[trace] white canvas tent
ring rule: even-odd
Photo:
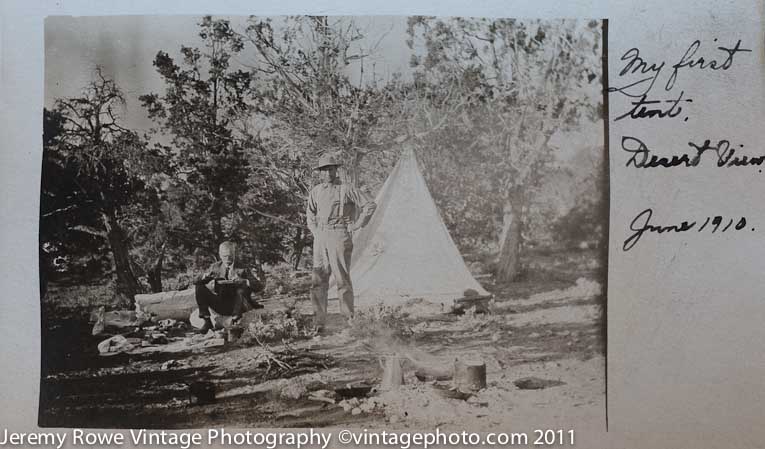
[[[387,305],[400,304],[409,299],[420,298],[450,306],[458,299],[489,297],[489,293],[472,277],[440,216],[424,180],[413,151],[407,150],[401,156],[376,198],[377,209],[369,224],[353,237],[354,247],[351,271],[356,307],[361,308],[382,302]],[[337,298],[336,290],[332,287],[329,298]]]

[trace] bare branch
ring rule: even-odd
[[[81,205],[75,204],[73,204],[59,209],[40,215],[45,218],[65,212],[78,208]]]
[[[108,237],[106,232],[87,226],[83,225],[77,225],[68,228],[68,229],[81,232],[99,237],[106,239]]]

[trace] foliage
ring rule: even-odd
[[[394,122],[402,120],[400,112],[401,82],[397,80],[383,84],[376,80],[374,69],[370,78],[365,61],[376,49],[363,45],[367,37],[351,18],[289,17],[274,20],[252,16],[240,36],[252,51],[245,60],[255,81],[250,90],[252,114],[248,129],[262,138],[268,154],[251,162],[252,173],[249,179],[250,192],[244,199],[249,222],[258,215],[273,219],[257,233],[258,240],[278,240],[290,250],[284,255],[295,269],[299,267],[304,248],[310,244],[311,238],[305,227],[304,204],[313,182],[312,164],[324,152],[338,153],[346,160],[341,175],[347,183],[381,185],[398,152],[390,146],[399,131]],[[261,252],[278,245],[261,245]]]
[[[124,229],[127,209],[132,205],[149,203],[155,192],[145,181],[156,168],[161,155],[149,149],[141,137],[121,125],[119,114],[125,103],[123,94],[113,81],[104,77],[100,70],[96,70],[95,78],[78,97],[57,100],[53,111],[44,113],[45,125],[42,184],[41,189],[41,248],[48,254],[62,253],[76,254],[84,250],[94,254],[104,253],[101,248],[110,249],[117,280],[117,292],[129,299],[140,290],[129,255],[129,238]]]
[[[250,17],[242,29],[235,29],[229,21],[205,17],[198,24],[196,45],[182,45],[176,54],[167,49],[157,53],[153,64],[164,83],[163,91],[139,97],[155,126],[151,142],[119,124],[125,98],[114,83],[99,75],[79,98],[59,100],[53,110],[44,112],[45,140],[41,220],[41,261],[46,266],[113,264],[120,285],[132,284],[132,290],[184,288],[192,275],[216,259],[218,245],[224,238],[239,242],[238,263],[255,267],[266,264],[277,267],[268,294],[305,293],[305,283],[291,277],[311,239],[304,225],[305,199],[314,181],[313,162],[322,152],[339,151],[345,162],[345,182],[380,187],[404,146],[415,147],[429,188],[451,234],[462,252],[502,251],[497,266],[500,273],[519,268],[500,262],[546,236],[569,240],[598,233],[599,204],[591,201],[597,191],[582,188],[575,208],[561,219],[562,209],[550,199],[549,181],[567,177],[550,139],[600,117],[600,31],[597,22],[413,17],[408,20],[408,43],[412,53],[412,71],[382,79],[375,68],[376,38],[349,17]],[[377,311],[393,326],[393,335],[406,334],[391,311]],[[376,332],[372,317],[361,317],[371,328],[359,332]]]
[[[79,224],[98,224],[98,217],[93,209],[80,207],[84,200],[80,200],[82,194],[75,181],[77,175],[75,164],[68,162],[65,156],[56,146],[57,140],[64,130],[64,117],[59,111],[43,109],[43,146],[40,231],[40,270],[41,278],[46,278],[63,271],[71,272],[83,267],[95,268],[92,258],[105,259],[109,265],[107,245],[100,236],[73,231],[71,228]]]
[[[552,231],[557,237],[559,243],[568,248],[576,248],[584,243],[587,247],[596,246],[603,243],[605,236],[606,223],[605,216],[607,212],[604,201],[600,198],[587,195],[578,198],[575,204],[568,213],[557,219],[552,226]]]
[[[199,274],[199,270],[192,268],[190,268],[185,270],[176,272],[171,275],[167,276],[162,279],[162,291],[178,291],[187,289],[193,287],[195,281]]]
[[[268,281],[262,296],[268,297],[278,295],[284,295],[293,297],[302,296],[308,296],[311,282],[311,277],[309,272],[296,273],[292,266],[285,263],[281,263],[271,267],[266,267],[266,276]]]
[[[428,135],[419,144],[430,172],[429,178],[448,225],[458,235],[474,235],[480,241],[487,241],[493,233],[503,250],[501,258],[514,259],[501,264],[500,278],[509,279],[516,275],[524,228],[529,222],[528,214],[540,209],[533,201],[546,176],[556,169],[550,141],[554,134],[599,117],[600,36],[597,22],[555,21],[456,18],[448,19],[413,17],[409,19],[409,44],[413,51],[412,65],[415,69],[415,83],[421,100],[412,125],[414,132]],[[455,185],[465,189],[457,192]],[[452,182],[455,177],[463,182]]]
[[[253,342],[264,343],[289,341],[301,338],[312,337],[315,333],[310,319],[301,315],[294,309],[288,309],[290,310],[265,313],[261,313],[254,321],[250,322],[243,336],[243,342]]]
[[[200,248],[215,257],[219,242],[228,239],[241,242],[238,258],[245,264],[279,260],[283,249],[280,238],[270,241],[265,237],[278,234],[270,223],[262,224],[262,217],[247,214],[249,208],[258,207],[268,210],[283,204],[279,190],[260,188],[270,184],[269,179],[258,178],[258,185],[253,186],[253,167],[262,167],[265,154],[262,142],[258,136],[248,132],[248,121],[254,107],[251,101],[253,73],[233,66],[233,61],[242,50],[244,43],[227,21],[206,17],[199,23],[199,36],[203,43],[203,48],[181,47],[182,60],[178,64],[168,53],[160,51],[153,62],[166,84],[164,95],[150,94],[141,96],[141,101],[164,134],[171,136],[173,149],[171,162],[173,181],[166,189],[166,199],[173,206],[169,211],[177,222],[174,236],[181,250],[189,254]]]
[[[64,317],[76,317],[80,319],[86,319],[92,311],[102,306],[109,310],[126,305],[114,302],[114,285],[108,283],[101,285],[82,284],[69,286],[58,285],[51,288],[41,304],[43,314],[60,319]]]
[[[390,148],[399,134],[396,122],[402,120],[401,109],[402,82],[397,78],[384,83],[364,63],[375,51],[374,45],[365,46],[365,38],[369,38],[350,18],[306,17],[290,17],[277,22],[267,18],[251,17],[244,35],[256,50],[250,65],[261,81],[257,84],[258,110],[268,118],[268,127],[282,155],[301,164],[304,170],[301,176],[292,178],[291,183],[306,195],[310,185],[310,164],[323,152],[340,152],[345,159],[347,181],[358,185],[361,171],[380,173],[381,163],[387,168],[396,157],[396,148]],[[356,80],[349,75],[357,73]]]

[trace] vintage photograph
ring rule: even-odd
[[[41,309],[40,427],[183,429],[219,426],[257,428],[334,427],[435,429],[485,431],[531,419],[570,427],[584,422],[605,425],[605,326],[609,201],[604,115],[605,21],[413,16],[145,16],[57,17],[45,21],[45,94],[39,240]]]

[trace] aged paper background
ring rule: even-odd
[[[762,1],[629,1],[521,2],[485,1],[472,5],[457,1],[381,1],[357,3],[324,0],[308,2],[294,0],[260,5],[245,1],[164,3],[141,1],[106,4],[92,1],[6,2],[0,5],[0,107],[1,124],[0,179],[2,183],[2,282],[4,294],[0,302],[0,353],[5,363],[0,375],[0,423],[15,432],[35,429],[39,372],[39,298],[36,272],[43,72],[43,20],[46,15],[170,14],[394,14],[609,18],[610,80],[622,66],[618,58],[631,47],[639,47],[648,61],[675,61],[695,39],[733,44],[739,39],[754,52],[738,59],[735,69],[707,74],[687,70],[677,79],[694,103],[688,110],[689,121],[624,120],[611,124],[611,216],[608,321],[608,434],[604,423],[571,423],[578,436],[577,447],[647,448],[652,447],[765,447],[765,387],[765,278],[760,274],[765,246],[765,209],[758,207],[765,178],[757,169],[715,169],[712,164],[694,169],[640,170],[625,167],[626,157],[619,145],[622,135],[635,135],[668,154],[685,152],[688,140],[725,139],[744,144],[753,155],[764,153],[765,65]],[[621,250],[631,218],[647,207],[653,207],[657,223],[668,224],[715,215],[746,216],[755,232],[714,235],[702,234],[647,236],[628,253]],[[611,96],[611,116],[626,109],[626,98]],[[508,423],[507,431],[541,423]]]
[[[717,168],[712,157],[696,168],[684,168],[644,170],[624,167],[629,157],[621,148],[621,136],[636,136],[665,156],[689,151],[688,142],[729,140],[746,154],[759,155],[764,152],[762,123],[765,116],[765,60],[763,56],[763,2],[721,2],[713,7],[698,2],[668,9],[648,2],[636,10],[634,19],[614,13],[609,36],[611,86],[624,64],[617,59],[632,47],[639,47],[646,60],[667,60],[670,65],[679,60],[692,42],[699,38],[709,50],[717,44],[732,48],[739,39],[754,51],[735,61],[738,67],[713,73],[692,70],[680,72],[671,94],[662,90],[668,74],[658,81],[653,93],[659,98],[676,97],[681,89],[694,100],[685,111],[689,121],[655,120],[611,122],[611,231],[609,291],[608,392],[610,431],[625,436],[624,447],[763,447],[765,408],[765,351],[763,347],[765,308],[761,271],[765,239],[762,228],[765,215],[757,204],[765,191],[765,176],[756,168]],[[688,235],[648,236],[627,253],[621,250],[631,218],[652,206],[656,223],[669,224],[715,215],[747,217],[747,230],[741,234],[709,234],[694,232]],[[626,97],[611,94],[611,116],[627,111]]]

